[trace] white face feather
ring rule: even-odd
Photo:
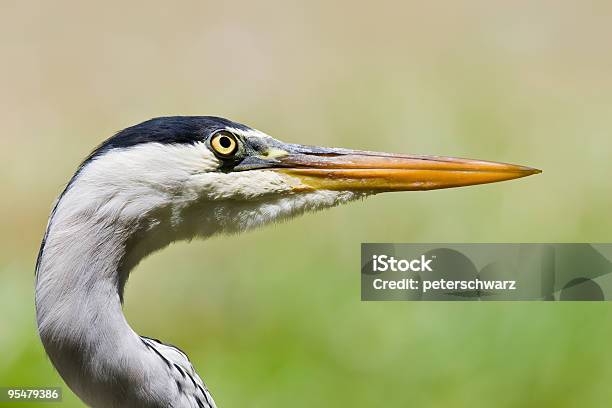
[[[358,193],[337,191],[325,191],[295,192],[302,182],[298,179],[269,169],[232,172],[218,171],[222,163],[210,150],[204,142],[191,145],[174,145],[150,143],[127,148],[112,150],[86,164],[64,197],[56,213],[55,218],[78,217],[85,215],[120,221],[129,224],[135,222],[153,225],[167,224],[175,230],[176,239],[190,238],[194,236],[209,236],[216,233],[241,231],[304,213],[337,205],[364,196]],[[269,137],[258,133],[243,136],[254,137]],[[170,219],[158,219],[169,215]]]

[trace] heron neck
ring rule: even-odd
[[[48,230],[37,273],[36,292],[36,309],[39,332],[44,346],[54,365],[71,388],[79,395],[84,395],[83,389],[93,386],[87,382],[91,377],[103,382],[106,375],[110,384],[133,366],[137,366],[144,347],[138,335],[131,329],[122,312],[122,294],[129,270],[138,261],[133,255],[130,243],[137,232],[136,225],[130,221],[110,218],[99,213],[72,211],[60,202]]]

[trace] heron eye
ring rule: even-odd
[[[221,132],[214,135],[211,140],[210,144],[214,152],[219,156],[223,158],[227,158],[233,156],[237,152],[238,148],[238,144],[235,136],[229,133]]]

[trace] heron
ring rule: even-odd
[[[447,157],[384,153],[284,143],[258,130],[224,118],[209,116],[175,116],[155,118],[122,130],[99,145],[80,165],[53,205],[36,263],[35,301],[38,332],[48,357],[69,388],[86,404],[92,407],[216,407],[213,398],[185,353],[178,348],[155,339],[138,335],[129,325],[122,311],[124,289],[131,270],[145,257],[173,242],[243,231],[312,211],[328,208],[383,192],[441,189],[510,180],[538,173],[536,169],[512,164]]]

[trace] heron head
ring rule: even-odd
[[[231,232],[248,229],[268,222],[288,218],[307,211],[326,208],[366,196],[383,192],[438,189],[488,183],[518,178],[540,172],[527,167],[485,161],[443,157],[383,153],[285,143],[244,125],[217,117],[169,117],[154,119],[124,130],[102,144],[83,165],[80,178],[85,178],[98,187],[98,191],[113,190],[112,200],[120,199],[124,209],[137,219],[165,212],[171,222],[189,226],[192,235],[211,235],[217,232]]]

